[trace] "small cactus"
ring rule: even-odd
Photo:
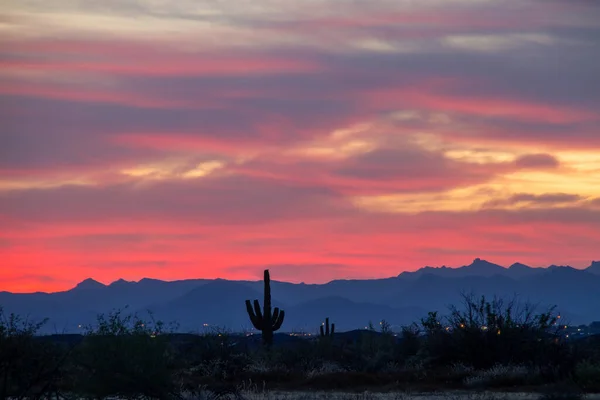
[[[325,321],[325,323],[320,326],[320,337],[325,338],[323,337],[327,337],[332,338],[334,334],[335,330],[335,324],[333,323],[329,324],[329,318],[327,317]]]
[[[285,312],[276,307],[271,311],[271,298],[270,277],[269,270],[264,270],[264,309],[261,311],[259,300],[254,300],[253,306],[250,300],[245,300],[247,311],[254,328],[262,332],[262,341],[265,346],[270,346],[273,342],[273,333],[281,328],[285,317]]]

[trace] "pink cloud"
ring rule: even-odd
[[[174,99],[166,99],[154,98],[135,93],[119,90],[111,91],[92,88],[71,87],[63,85],[20,83],[3,84],[0,88],[0,95],[22,96],[55,99],[60,100],[66,100],[75,102],[106,103],[135,107],[150,108],[219,108],[218,102],[213,101],[203,101],[193,102]]]
[[[195,53],[188,53],[176,50],[164,42],[162,47],[155,43],[151,45],[143,42],[109,43],[103,41],[88,41],[35,42],[13,43],[0,47],[0,51],[5,54],[4,60],[0,61],[0,69],[56,72],[99,73],[118,75],[155,76],[226,76],[286,73],[312,73],[320,71],[322,67],[315,60],[301,57],[280,56],[276,54],[211,52]]]

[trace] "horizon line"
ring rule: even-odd
[[[414,270],[404,271],[396,275],[386,277],[374,278],[339,278],[321,283],[293,282],[276,279],[270,281],[275,282],[302,285],[325,285],[339,281],[363,281],[393,279],[405,274],[415,273],[425,269],[438,269],[459,270],[463,268],[472,266],[477,262],[482,262],[503,268],[507,270],[516,265],[522,265],[531,269],[569,268],[580,271],[585,271],[600,261],[592,260],[589,266],[580,268],[569,265],[559,265],[553,264],[546,266],[531,266],[517,261],[508,266],[494,263],[480,257],[476,257],[470,264],[454,267],[450,267],[445,265],[439,266],[431,266],[427,265]],[[214,278],[209,278],[193,277],[181,279],[167,280],[149,277],[143,277],[138,280],[128,280],[121,278],[115,280],[109,283],[105,283],[89,276],[68,289],[51,292],[38,291],[32,292],[13,292],[1,290],[0,293],[25,294],[50,294],[67,292],[77,288],[78,286],[87,281],[92,281],[105,287],[109,287],[120,282],[137,284],[144,280],[151,280],[169,283],[194,280],[198,280],[215,281],[219,280],[231,282],[260,282],[262,279],[258,277],[256,280],[244,279],[230,279],[218,277]],[[270,269],[268,265],[264,268],[272,271],[277,269]]]

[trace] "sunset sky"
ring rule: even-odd
[[[18,292],[66,290],[89,276],[107,284],[115,280],[207,278],[257,279],[265,266],[271,269],[274,280],[325,282],[332,279],[389,277],[425,266],[461,266],[478,257],[508,266],[517,261],[534,266],[566,264],[581,268],[600,258],[600,2],[592,0],[381,0],[365,1],[327,0],[1,0],[0,5],[0,289]]]

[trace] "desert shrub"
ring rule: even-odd
[[[534,306],[526,305],[521,308],[513,301],[507,303],[497,298],[487,302],[484,296],[477,300],[471,295],[463,295],[463,309],[451,305],[449,315],[445,318],[438,317],[437,313],[430,313],[428,317],[421,322],[426,334],[426,353],[433,363],[444,364],[462,362],[478,369],[488,369],[497,364],[507,365],[522,364],[532,366],[558,366],[571,369],[568,347],[554,327],[556,319],[552,309],[536,315]]]
[[[198,362],[212,360],[226,360],[230,358],[235,354],[241,352],[235,346],[236,344],[230,332],[223,328],[216,328],[209,332],[199,335],[193,335],[184,345],[180,347],[180,356],[185,357],[187,361],[193,364]]]
[[[582,338],[579,338],[573,341],[571,346],[573,351],[574,357],[578,359],[578,360],[587,361],[593,364],[600,364],[600,335],[595,335],[586,337]]]
[[[405,360],[415,356],[418,354],[421,348],[420,331],[418,324],[414,323],[410,325],[402,327],[402,330],[400,336],[400,340],[398,344],[398,352],[401,358]]]
[[[318,367],[307,371],[306,376],[310,378],[321,375],[325,375],[335,373],[346,372],[345,368],[334,362],[326,361],[321,363]]]
[[[571,383],[567,382],[562,382],[560,383],[556,383],[544,388],[541,392],[539,400],[580,400],[584,399],[584,393],[575,385]]]
[[[336,372],[325,374],[319,374],[311,377],[306,380],[305,384],[313,390],[347,390],[347,388],[359,389],[374,388],[380,388],[386,385],[394,384],[394,380],[390,376],[379,374],[375,374],[360,372],[344,371],[346,372]]]
[[[456,351],[456,347],[453,342],[451,333],[446,328],[443,324],[444,320],[438,316],[438,312],[429,312],[426,318],[421,319],[421,325],[425,335],[424,346],[421,352],[421,357],[427,360],[430,365],[451,365],[457,362],[462,362],[465,360],[460,360]]]
[[[77,369],[76,390],[80,396],[91,398],[103,398],[114,396],[127,399],[140,398],[155,398],[168,399],[176,396],[177,392],[175,384],[175,363],[161,322],[141,320],[137,315],[125,315],[119,310],[108,314],[108,316],[98,315],[96,326],[88,327],[83,341],[78,350],[76,359]]]
[[[198,380],[228,380],[246,370],[252,361],[248,348],[239,345],[239,337],[236,337],[228,331],[224,329],[216,329],[211,332],[198,336],[193,335],[182,344],[178,345],[176,356],[182,363],[182,367],[185,371],[186,377]]]
[[[59,393],[62,388],[62,383],[67,365],[68,357],[70,353],[67,347],[42,342],[36,335],[40,329],[47,321],[35,322],[24,319],[14,314],[6,315],[0,306],[0,399],[13,398],[40,397]]]
[[[260,351],[255,355],[264,360],[271,365],[277,366],[279,370],[283,370],[298,373],[303,373],[316,367],[325,359],[319,356],[314,344],[307,342],[301,342],[292,347],[283,347],[272,349],[269,351]]]
[[[523,366],[511,365],[497,365],[489,369],[477,371],[473,374],[465,378],[464,382],[467,387],[479,387],[484,388],[497,387],[508,387],[522,385],[526,384],[528,380],[532,378],[535,372],[528,368]]]
[[[335,337],[329,336],[319,336],[314,342],[312,350],[314,356],[320,358],[328,360],[333,360],[340,357],[340,347],[339,342],[335,341]]]
[[[600,391],[600,364],[592,363],[588,361],[584,361],[577,364],[575,368],[574,379],[577,384],[583,389],[587,391]]]
[[[376,332],[371,323],[370,328],[362,332],[355,341],[340,348],[334,353],[336,356],[335,361],[339,362],[348,370],[367,372],[371,373],[383,371],[393,364],[397,364],[402,357],[400,353],[400,348],[398,345],[398,340],[394,335],[385,321],[381,321],[381,332]]]

